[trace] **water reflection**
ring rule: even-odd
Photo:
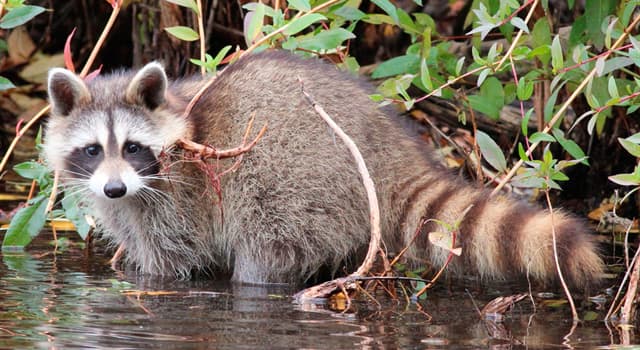
[[[320,306],[296,306],[289,298],[296,291],[286,286],[244,286],[216,281],[179,281],[129,274],[122,276],[111,271],[105,259],[73,247],[55,256],[47,245],[27,253],[4,254],[0,266],[0,349],[29,348],[164,348],[168,349],[281,348],[440,348],[445,347],[468,348],[540,348],[562,346],[563,336],[571,330],[570,313],[564,308],[555,309],[544,308],[534,315],[530,303],[520,303],[504,322],[491,324],[478,318],[474,304],[463,288],[452,292],[444,288],[433,292],[421,304],[428,317],[414,306],[389,300],[381,305],[365,302],[355,303],[356,313],[333,313]],[[577,348],[611,344],[608,332],[602,323],[593,321],[579,325],[568,344]],[[484,288],[472,292],[481,305],[495,296],[523,290],[517,286],[513,290]]]

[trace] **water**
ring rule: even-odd
[[[460,281],[448,287],[444,281],[418,305],[378,295],[379,305],[365,298],[354,303],[354,311],[342,313],[329,311],[325,305],[296,305],[290,297],[297,290],[284,286],[259,287],[238,285],[217,281],[179,281],[118,273],[109,269],[107,259],[99,254],[89,254],[82,248],[71,246],[56,254],[45,241],[32,246],[27,253],[4,254],[0,268],[0,349],[141,349],[254,349],[258,348],[289,349],[418,348],[537,348],[570,347],[580,348],[607,347],[622,343],[620,331],[616,328],[610,331],[601,320],[604,312],[592,303],[581,309],[581,315],[595,315],[597,320],[580,323],[572,332],[571,314],[566,306],[557,307],[545,306],[543,300],[536,299],[537,311],[529,301],[520,302],[502,322],[494,323],[480,319],[473,303],[482,305],[497,296],[526,291],[526,286],[469,284],[466,289]],[[636,335],[632,333],[627,341],[633,344]]]

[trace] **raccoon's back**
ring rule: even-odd
[[[423,218],[438,219],[451,224],[460,220],[459,238],[463,249],[462,259],[454,259],[453,265],[487,278],[499,278],[529,274],[541,281],[555,280],[556,276],[551,246],[554,229],[557,236],[561,267],[574,285],[585,285],[602,270],[602,263],[583,223],[559,211],[553,220],[549,213],[510,198],[490,198],[486,192],[456,178],[434,161],[423,144],[407,134],[398,121],[399,115],[390,108],[380,108],[367,97],[372,91],[369,84],[316,60],[305,60],[283,52],[269,52],[243,59],[223,71],[192,112],[196,141],[224,148],[239,146],[249,119],[255,115],[255,130],[267,124],[268,131],[252,151],[245,155],[238,171],[222,178],[222,191],[225,219],[223,232],[216,238],[233,262],[235,279],[256,282],[278,282],[304,279],[325,263],[334,266],[367,244],[369,237],[369,217],[365,192],[351,155],[343,144],[325,124],[301,92],[303,88],[357,144],[372,175],[380,201],[382,230],[386,247],[394,251],[413,241],[416,228]],[[428,244],[427,232],[439,230],[433,224],[424,229],[408,253],[410,257],[420,260],[427,258],[440,266],[450,253]]]

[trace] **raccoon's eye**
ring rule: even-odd
[[[101,151],[101,146],[99,145],[91,145],[84,148],[85,154],[90,157],[94,157],[99,155]]]
[[[138,144],[129,142],[125,144],[125,148],[126,152],[130,154],[134,154],[138,152],[140,150],[140,146]]]

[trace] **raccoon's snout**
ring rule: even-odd
[[[127,187],[126,186],[122,181],[118,180],[111,180],[106,183],[103,190],[106,196],[110,198],[119,198],[125,195],[127,191]]]

